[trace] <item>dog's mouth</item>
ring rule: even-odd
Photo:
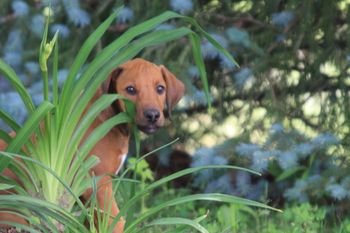
[[[152,134],[156,132],[158,129],[160,127],[155,124],[151,124],[149,125],[144,125],[146,126],[138,125],[139,130],[140,130],[145,133],[148,134]]]

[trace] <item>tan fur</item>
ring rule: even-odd
[[[164,120],[163,109],[167,103],[169,112],[184,94],[185,88],[182,82],[176,79],[174,75],[167,69],[163,66],[158,66],[142,59],[135,59],[124,64],[114,70],[108,78],[106,82],[97,92],[94,97],[90,102],[87,108],[97,99],[103,94],[110,93],[110,90],[126,97],[136,104],[136,122],[140,129],[148,133],[153,133],[155,129],[164,126]],[[120,125],[113,129],[103,138],[97,143],[90,153],[99,157],[100,163],[93,168],[90,172],[97,176],[104,176],[98,183],[97,199],[98,205],[101,210],[105,207],[111,206],[111,216],[113,217],[119,214],[119,209],[116,201],[113,196],[113,192],[111,178],[108,174],[114,174],[122,165],[123,157],[128,151],[129,134],[124,131]],[[107,119],[118,112],[112,106],[103,111],[90,127],[84,138],[86,139],[92,131]],[[159,117],[156,122],[150,123],[145,115],[145,111],[151,109],[159,111]],[[13,215],[0,214],[0,220],[8,220],[22,223],[25,221]],[[123,233],[124,221],[122,218],[114,228],[113,233]],[[133,86],[137,91],[137,95],[130,95],[125,88],[129,86]],[[162,94],[157,93],[156,89],[159,84],[165,87],[165,92]],[[91,188],[83,194],[83,198],[88,200],[92,193]],[[6,169],[3,174],[15,178],[16,178],[12,172]],[[6,144],[0,140],[0,150],[5,150]],[[124,108],[123,103],[117,102],[122,111]],[[110,223],[114,220],[111,217]]]

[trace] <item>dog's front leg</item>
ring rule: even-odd
[[[97,197],[98,210],[110,216],[108,221],[109,225],[109,226],[113,223],[114,217],[116,217],[119,213],[119,208],[118,208],[116,200],[115,201],[112,185],[112,180],[110,176],[107,175],[105,176],[99,180],[98,184]],[[112,233],[123,233],[124,226],[125,220],[121,217],[120,219],[113,229]],[[91,189],[88,189],[83,195],[84,199],[87,200],[89,199],[92,193]]]

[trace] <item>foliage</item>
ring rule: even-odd
[[[120,210],[119,215],[115,217],[112,225],[108,226],[109,212],[97,212],[98,229],[93,225],[96,206],[96,184],[99,178],[88,174],[90,168],[98,163],[97,157],[87,155],[95,144],[99,140],[110,130],[118,124],[126,123],[131,124],[136,141],[137,155],[139,155],[139,136],[133,121],[135,112],[133,104],[122,96],[110,94],[103,95],[87,109],[90,100],[114,67],[132,58],[145,47],[164,43],[188,35],[192,42],[194,58],[201,74],[204,88],[208,94],[204,64],[200,55],[199,34],[185,27],[168,30],[152,30],[159,24],[170,19],[181,18],[194,26],[204,37],[233,62],[232,57],[208,34],[193,19],[171,12],[166,12],[133,27],[100,51],[96,58],[85,64],[90,53],[117,15],[118,11],[109,16],[85,41],[75,58],[60,92],[58,78],[59,51],[57,46],[58,32],[56,32],[52,40],[48,42],[48,33],[51,8],[46,8],[44,12],[50,12],[46,16],[46,24],[39,52],[39,64],[41,72],[43,88],[43,99],[37,107],[20,79],[9,65],[0,60],[0,71],[18,93],[28,112],[28,117],[22,126],[2,109],[0,116],[6,124],[15,131],[16,135],[12,138],[2,131],[1,137],[8,145],[5,151],[0,151],[0,172],[7,168],[14,172],[21,182],[19,183],[2,175],[1,189],[5,190],[13,188],[17,194],[9,195],[0,195],[0,211],[13,213],[26,219],[31,226],[26,226],[14,223],[15,226],[32,231],[39,229],[44,232],[109,232],[122,216],[126,216],[128,221],[124,232],[139,232],[138,225],[151,216],[167,207],[200,200],[242,204],[277,210],[261,203],[219,193],[189,195],[164,202],[149,209],[141,209],[137,216],[132,207],[155,189],[174,179],[205,169],[235,169],[254,173],[253,171],[233,166],[201,166],[180,171],[150,184],[144,185],[152,176],[143,158],[133,161],[132,166],[123,173],[114,189],[118,189],[120,183],[129,170],[134,170],[135,174],[141,173],[141,189],[137,193],[133,187],[131,194]],[[84,135],[98,114],[118,99],[123,100],[127,110],[112,117],[99,126],[83,141]],[[177,217],[157,219],[142,227],[147,228],[160,225],[187,225],[204,233],[209,232],[198,223],[204,216],[194,220]],[[91,207],[86,207],[79,198],[87,188],[92,188],[93,194],[91,200],[87,200]],[[53,51],[52,72],[49,68],[48,60]],[[68,15],[80,9],[68,8]],[[82,26],[89,23],[85,20],[76,24]],[[52,87],[49,86],[49,74],[52,75]],[[89,229],[84,226],[85,221],[89,221]]]
[[[287,205],[282,214],[272,211],[252,208],[248,206],[233,204],[212,205],[212,203],[192,203],[179,207],[169,208],[166,212],[161,213],[161,217],[172,216],[172,213],[181,211],[184,216],[194,216],[199,214],[208,216],[200,222],[210,232],[226,232],[233,233],[237,232],[258,233],[279,233],[306,232],[304,233],[318,232],[322,233],[329,232],[348,232],[348,220],[330,220],[326,216],[327,212],[327,208],[306,203],[294,205]],[[155,198],[150,200],[150,205],[155,204],[166,197],[181,196],[189,190],[181,189],[176,191],[163,188],[162,192],[157,193]],[[171,231],[179,233],[189,232],[179,227]],[[155,228],[153,232],[160,232],[161,228]],[[336,216],[331,217],[336,219]]]
[[[294,0],[279,1],[269,0],[258,1],[246,0],[218,0],[118,1],[81,1],[51,0],[54,10],[50,30],[51,37],[59,29],[60,48],[58,82],[62,84],[81,44],[112,10],[123,4],[127,5],[112,23],[105,35],[87,59],[90,63],[102,49],[132,26],[169,9],[191,16],[236,59],[241,67],[237,67],[205,39],[201,39],[201,53],[206,65],[210,96],[206,95],[200,73],[191,54],[191,40],[187,38],[147,48],[136,55],[166,65],[186,84],[187,93],[174,114],[171,126],[144,141],[147,146],[158,146],[166,143],[177,134],[181,136],[181,147],[193,156],[192,167],[211,164],[234,164],[258,170],[264,175],[260,177],[244,172],[229,172],[225,170],[203,171],[194,176],[192,190],[208,192],[215,190],[263,201],[269,200],[273,205],[288,206],[292,203],[310,203],[327,207],[328,214],[346,218],[349,211],[341,207],[349,204],[349,107],[349,76],[350,60],[349,49],[350,35],[347,29],[350,15],[348,0],[330,1],[322,0],[314,2]],[[0,2],[0,55],[18,74],[36,106],[43,101],[40,70],[37,54],[44,26],[45,8],[50,2],[46,0],[37,1],[5,0]],[[0,77],[0,95],[0,109],[4,109],[20,123],[25,121],[27,113],[17,93]],[[173,19],[157,25],[156,30],[171,30],[185,25],[184,21]],[[169,149],[159,152],[161,164],[169,165]],[[207,112],[208,99],[213,108]],[[347,223],[343,221],[340,229],[346,229]]]

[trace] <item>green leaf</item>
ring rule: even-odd
[[[136,226],[146,219],[162,210],[163,209],[169,207],[196,201],[212,201],[225,203],[251,206],[268,209],[276,211],[281,212],[280,210],[258,202],[230,195],[215,193],[211,193],[209,194],[196,194],[183,197],[176,198],[172,200],[162,203],[159,205],[149,209],[144,213],[140,215],[136,219],[132,221],[125,231],[125,233],[133,232],[131,231],[136,228]]]
[[[8,144],[10,143],[12,139],[10,135],[6,132],[0,129],[0,140],[2,140],[6,143]]]
[[[232,63],[239,67],[238,63],[237,63],[229,52],[224,48],[208,33],[200,26],[196,20],[190,17],[186,16],[179,15],[179,17],[180,17],[192,24],[200,33],[221,53],[227,57]]]
[[[97,141],[101,140],[112,128],[119,124],[125,123],[129,123],[132,121],[129,116],[124,112],[122,112],[104,122],[94,130],[92,134],[85,140],[78,153],[82,155],[84,155],[91,151]]]
[[[37,216],[44,221],[44,224],[49,224],[53,231],[55,225],[52,223],[53,219],[58,222],[64,223],[67,230],[72,230],[69,232],[73,232],[90,233],[83,224],[77,221],[77,218],[72,214],[59,207],[59,206],[46,201],[41,200],[38,198],[34,198],[27,196],[17,195],[14,194],[10,195],[0,195],[0,209],[16,209],[16,211],[23,212],[23,210],[30,210],[31,214]],[[38,226],[43,223],[38,223],[37,227]]]
[[[175,143],[180,139],[178,138],[176,138],[176,139],[164,145],[159,147],[154,150],[147,153],[141,157],[137,159],[136,163],[138,163],[149,156],[165,148],[170,146]],[[121,174],[119,179],[120,179],[114,186],[114,194],[118,188],[120,184],[120,182],[126,175],[129,171],[133,170],[134,167],[129,166],[122,174]]]
[[[137,193],[129,200],[125,203],[118,216],[114,219],[113,224],[116,224],[120,217],[121,216],[122,216],[129,211],[127,210],[132,207],[138,200],[148,193],[156,188],[177,178],[205,169],[234,169],[249,172],[258,175],[260,175],[260,173],[247,169],[235,166],[225,165],[207,165],[209,166],[205,166],[190,168],[185,169],[175,173],[156,181]]]
[[[82,66],[86,61],[90,53],[96,44],[98,42],[114,20],[117,15],[118,11],[120,11],[120,9],[117,10],[117,11],[112,14],[93,32],[87,39],[83,44],[78,53],[72,65],[67,78],[63,86],[62,90],[61,101],[64,105],[68,104],[69,101],[71,97],[72,90],[74,86],[74,81],[77,76],[78,73]]]
[[[295,166],[297,167],[293,167],[286,170],[281,173],[276,179],[277,182],[282,181],[299,172],[300,171],[302,171],[306,169],[306,167],[302,166]]]
[[[69,172],[70,176],[74,177],[75,171],[80,167],[80,162],[84,160],[86,156],[79,157],[79,161],[72,164],[73,158],[76,154],[76,150],[81,142],[87,131],[91,126],[91,125],[96,118],[102,111],[108,107],[115,101],[118,99],[126,99],[123,96],[115,94],[111,94],[107,95],[102,96],[90,106],[86,113],[82,118],[72,137],[68,141],[68,148],[65,154],[66,156],[64,160],[58,168],[58,170],[65,169],[66,172]],[[83,153],[78,155],[84,155]]]
[[[58,105],[59,97],[58,90],[59,92],[58,77],[58,68],[59,50],[59,42],[57,37],[57,41],[54,48],[53,65],[53,74],[52,72],[53,85],[52,89],[53,95],[53,103],[56,107]]]
[[[48,172],[63,185],[66,190],[70,193],[77,203],[85,213],[86,211],[86,209],[83,204],[79,198],[79,195],[78,197],[69,186],[63,179],[63,178],[59,176],[56,172],[49,167],[39,161],[38,161],[27,156],[23,156],[11,153],[3,152],[0,151],[0,155],[10,159],[15,158],[19,158],[23,160],[31,162],[39,166],[44,169]]]
[[[156,226],[169,225],[186,225],[190,226],[195,229],[202,233],[209,233],[206,229],[197,222],[189,219],[183,218],[173,217],[169,217],[171,218],[162,218],[155,220],[145,226],[148,227]]]
[[[11,185],[0,183],[0,191],[6,190],[16,187],[13,185]]]
[[[45,101],[42,102],[42,103],[29,117],[22,128],[17,132],[16,136],[11,142],[6,149],[6,151],[16,153],[22,150],[23,146],[29,141],[31,135],[33,135],[34,131],[39,128],[40,123],[48,113],[48,112],[52,110],[54,106],[49,102]],[[4,168],[6,168],[10,161],[10,159],[4,156],[0,157],[0,172],[2,172]]]
[[[29,113],[33,112],[35,108],[31,97],[24,86],[20,78],[16,75],[15,71],[0,58],[0,73],[3,73],[4,75],[3,77],[7,79],[15,89],[20,96],[28,112]]]
[[[200,76],[204,90],[206,97],[209,109],[211,108],[211,99],[209,93],[210,93],[208,81],[204,63],[204,61],[201,55],[200,42],[199,36],[196,34],[191,34],[190,37],[193,49],[193,53],[195,62],[200,74]]]
[[[18,124],[17,123],[13,118],[4,111],[1,108],[0,110],[0,119],[2,119],[4,123],[5,123],[10,127],[16,132],[20,129],[20,125]]]
[[[177,233],[182,232],[188,227],[186,226],[179,226],[181,227],[177,227],[176,229],[165,232],[167,233]],[[205,219],[205,217],[206,219],[209,213],[209,210],[206,214],[195,219],[193,220],[198,223]]]

